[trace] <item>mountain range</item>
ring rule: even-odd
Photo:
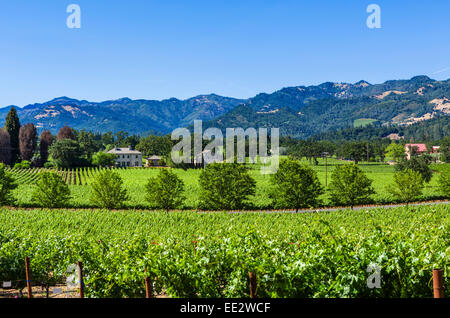
[[[450,80],[437,81],[425,76],[417,76],[407,80],[393,80],[378,84],[371,84],[365,81],[361,81],[354,84],[329,82],[314,86],[301,86],[284,88],[271,94],[261,93],[250,99],[239,99],[219,96],[214,94],[202,95],[185,100],[173,98],[161,101],[149,100],[132,100],[128,98],[97,103],[63,97],[57,98],[46,103],[29,105],[22,108],[16,107],[22,124],[32,122],[41,130],[48,129],[55,132],[63,126],[68,125],[76,129],[84,129],[99,132],[111,132],[126,131],[132,134],[166,134],[179,127],[190,127],[195,119],[204,120],[204,128],[213,127],[224,129],[228,127],[279,127],[281,134],[301,138],[338,129],[371,123],[379,125],[387,125],[391,124],[406,125],[450,114]],[[7,113],[12,106],[0,108],[0,125],[3,125]]]

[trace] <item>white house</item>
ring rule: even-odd
[[[127,147],[129,148],[114,148],[107,153],[109,153],[117,155],[117,159],[115,160],[116,166],[121,167],[141,167],[143,166],[142,161],[142,153],[133,149],[132,147]]]

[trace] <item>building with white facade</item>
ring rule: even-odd
[[[116,166],[119,167],[141,167],[143,166],[142,157],[142,153],[138,151],[131,147],[127,147],[129,148],[114,148],[107,153],[109,153],[117,155],[117,159],[115,161]]]

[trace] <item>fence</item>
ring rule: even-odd
[[[434,298],[444,298],[444,288],[443,269],[433,269],[433,294]],[[32,270],[30,266],[30,259],[25,256],[25,281],[13,281],[16,282],[26,282],[27,292],[27,298],[33,298],[33,289]],[[80,260],[77,264],[77,282],[78,286],[77,291],[78,298],[84,298],[85,287],[83,275],[83,264]],[[257,298],[257,276],[253,272],[249,272],[249,286],[250,298]],[[144,282],[146,291],[145,296],[147,298],[154,298],[152,279],[147,275],[147,271],[145,268],[145,277]],[[4,281],[2,285],[5,288],[12,288],[12,281]],[[46,289],[46,295],[49,299],[49,287],[47,284]],[[198,242],[194,241],[194,245]],[[22,296],[21,289],[20,292]]]

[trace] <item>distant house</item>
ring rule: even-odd
[[[433,146],[432,149],[432,153],[439,153],[440,151],[440,146]]]
[[[414,153],[421,155],[419,154],[427,153],[427,148],[425,144],[406,144],[405,147],[407,158],[409,161],[411,158],[411,154],[414,150],[416,152]]]
[[[116,166],[121,167],[142,167],[142,153],[138,151],[134,150],[134,148],[130,146],[131,147],[125,148],[114,148],[107,153],[109,153],[117,155],[117,159],[115,161]]]
[[[146,158],[146,167],[156,166],[160,166],[160,163],[162,159],[161,157],[155,155],[148,158]]]

